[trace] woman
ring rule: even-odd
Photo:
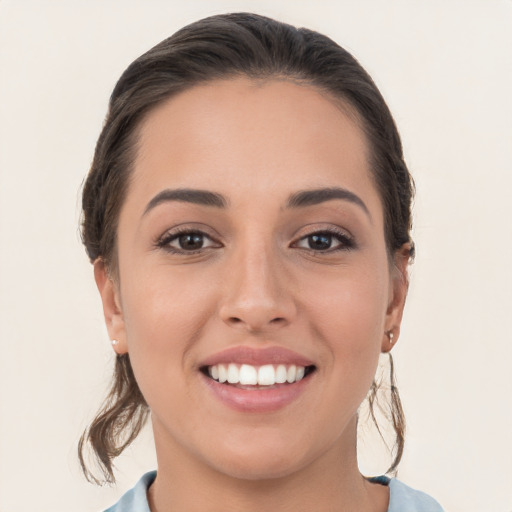
[[[151,412],[159,471],[147,475],[109,511],[279,510],[438,511],[440,506],[431,498],[389,477],[365,478],[358,471],[356,449],[358,408],[368,394],[372,405],[377,392],[374,378],[380,352],[389,352],[398,339],[408,283],[407,267],[414,250],[410,236],[412,184],[402,153],[400,139],[389,110],[373,82],[351,55],[323,35],[250,14],[213,16],[186,27],[136,60],[123,74],[112,95],[108,115],[83,192],[83,237],[103,304],[107,329],[117,356],[114,385],[102,410],[82,439],[79,452],[86,476],[95,481],[82,456],[86,442],[92,445],[107,481],[114,481],[112,461],[136,436]],[[391,471],[395,471],[403,450],[403,416],[393,379],[391,362],[391,416],[398,440]]]

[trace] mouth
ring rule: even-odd
[[[209,357],[201,362],[198,368],[202,377],[203,382],[213,395],[223,404],[239,412],[266,413],[272,413],[285,408],[297,400],[311,388],[314,376],[317,371],[317,366],[309,359],[298,353],[285,348],[276,346],[263,348],[256,348],[245,346],[239,346],[226,349]]]
[[[256,365],[232,363],[224,363],[204,366],[199,369],[206,377],[221,384],[247,390],[255,390],[272,389],[297,383],[308,377],[316,371],[315,365],[278,364],[272,364]]]

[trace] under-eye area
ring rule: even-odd
[[[209,366],[205,366],[200,369],[203,374],[212,379],[220,383],[229,385],[242,386],[267,387],[282,384],[292,384],[300,381],[306,378],[316,371],[315,365],[303,366],[292,364],[267,364],[258,366],[254,365],[229,363],[230,364],[218,364]]]

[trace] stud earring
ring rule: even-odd
[[[390,330],[385,333],[388,337],[389,339],[389,343],[392,345],[394,342],[394,333]]]
[[[114,340],[116,339],[112,340],[111,341],[112,346],[117,346],[119,344],[118,340]]]

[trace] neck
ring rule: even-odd
[[[354,433],[351,443],[347,443],[343,435],[335,446],[320,457],[293,472],[280,477],[265,479],[244,479],[222,473],[175,446],[163,448],[157,440],[158,474],[148,493],[151,512],[215,512],[221,510],[225,512],[260,512],[267,509],[275,512],[316,510],[314,512],[327,512],[349,510],[357,510],[361,512],[386,512],[388,504],[388,489],[378,484],[372,484],[362,477],[357,466],[355,435],[356,419],[349,427]]]

